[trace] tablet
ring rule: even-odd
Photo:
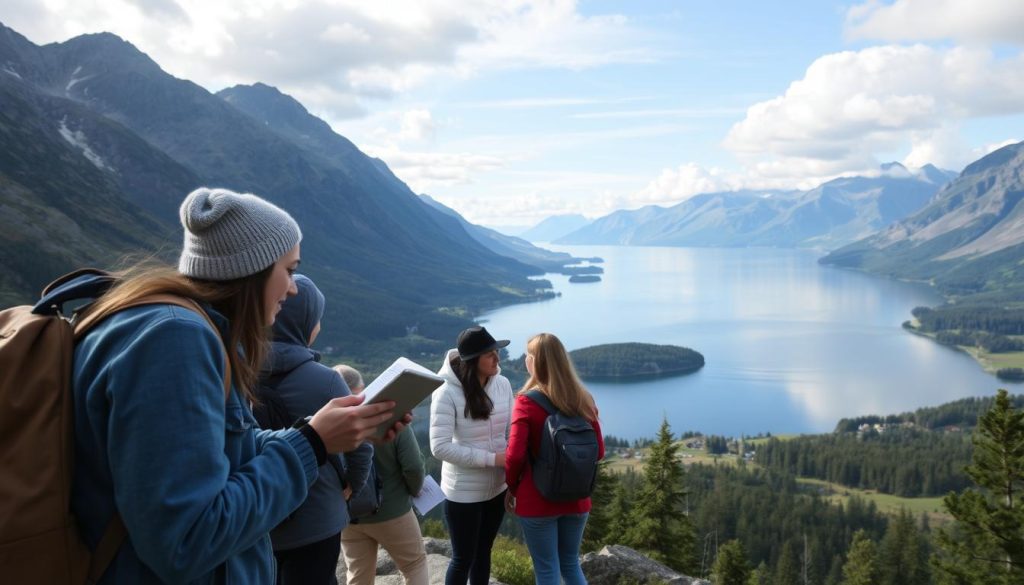
[[[375,436],[382,437],[405,413],[410,412],[444,382],[444,379],[426,368],[404,357],[400,357],[363,390],[364,404],[390,400],[396,403],[393,416],[378,426]]]

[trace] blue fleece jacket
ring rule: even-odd
[[[339,373],[319,362],[320,356],[307,345],[314,329],[321,320],[324,309],[324,298],[313,282],[303,275],[296,275],[294,279],[299,293],[287,299],[277,316],[273,327],[274,339],[268,365],[263,374],[261,392],[274,392],[287,410],[289,420],[313,414],[333,398],[350,395],[350,391]],[[328,463],[320,467],[318,480],[312,486],[304,503],[285,521],[270,533],[274,550],[292,549],[320,541],[338,533],[348,525],[349,519],[341,482],[335,468]],[[358,491],[366,481],[374,450],[370,443],[364,443],[355,450],[344,454],[342,464],[354,492]]]
[[[316,458],[307,440],[297,430],[258,431],[246,400],[234,388],[225,403],[223,350],[216,334],[198,314],[176,306],[150,305],[121,311],[94,328],[76,347],[73,371],[75,410],[75,458],[72,506],[88,544],[94,548],[117,507],[129,534],[100,584],[201,583],[270,584],[276,577],[268,532],[302,502],[317,476]],[[210,316],[225,332],[227,321],[211,310]]]

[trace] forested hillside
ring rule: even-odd
[[[265,85],[239,87],[214,95],[190,81],[173,77],[133,45],[109,33],[82,36],[40,47],[0,24],[0,101],[0,209],[0,300],[6,305],[31,301],[46,282],[78,266],[117,268],[126,254],[175,261],[181,235],[176,209],[186,194],[200,184],[256,193],[288,210],[303,227],[303,271],[315,279],[329,299],[319,346],[352,359],[377,355],[387,342],[418,353],[446,346],[475,312],[497,305],[551,296],[549,282],[528,279],[543,269],[495,253],[472,238],[457,220],[426,205],[380,161],[369,157],[294,100]]]
[[[664,422],[654,441],[625,442],[610,439],[612,462],[603,463],[583,544],[590,550],[608,543],[626,544],[662,560],[690,575],[706,577],[726,571],[744,576],[738,583],[785,585],[801,583],[895,585],[1019,583],[1024,575],[1024,555],[1015,546],[1024,527],[1019,478],[1024,476],[1024,396],[1011,397],[1001,390],[996,397],[967,399],[906,414],[842,419],[833,433],[756,443],[757,456],[752,464],[728,455],[710,464],[683,464],[682,445]],[[904,510],[883,515],[873,501],[853,495],[836,504],[816,483],[803,481],[813,475],[834,483],[839,488],[870,484],[908,490],[905,495],[944,494],[942,524]]]

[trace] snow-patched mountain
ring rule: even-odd
[[[929,165],[917,171],[911,171],[898,163],[888,163],[873,175],[837,178],[808,191],[752,190],[699,194],[671,207],[648,206],[634,211],[619,211],[598,219],[584,228],[559,239],[556,243],[734,247],[755,246],[835,248],[864,237],[921,208],[952,174]]]
[[[1020,262],[1024,256],[1024,150],[1024,142],[1004,147],[967,166],[958,178],[946,185],[928,205],[912,215],[877,234],[832,252],[821,262],[864,269],[900,277],[932,280],[951,293],[969,293],[1015,285],[1024,279],[1018,276]]]
[[[189,81],[172,77],[133,45],[106,32],[39,47],[0,24],[0,195],[0,294],[6,300],[25,302],[59,272],[84,264],[108,266],[125,251],[149,253],[176,249],[181,234],[176,210],[186,192],[202,184],[258,193],[291,212],[303,227],[303,266],[330,298],[324,331],[324,343],[351,346],[360,340],[403,336],[411,325],[423,333],[447,338],[467,323],[451,307],[475,308],[536,297],[538,285],[527,277],[542,270],[494,253],[476,242],[456,221],[426,205],[380,161],[367,156],[290,98],[269,87],[235,88],[218,96]]]

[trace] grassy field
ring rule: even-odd
[[[873,490],[864,490],[827,482],[822,480],[806,478],[799,478],[798,482],[805,485],[818,486],[829,501],[838,504],[845,504],[848,499],[855,495],[865,500],[872,501],[882,513],[893,515],[898,513],[902,509],[906,509],[917,518],[922,514],[927,514],[933,526],[950,521],[952,517],[944,510],[941,497],[915,498],[907,498],[886,494],[879,493]]]
[[[738,459],[735,454],[723,455],[710,455],[703,448],[693,449],[685,447],[685,440],[676,441],[679,448],[677,452],[680,459],[686,466],[697,463],[709,465],[728,465],[733,466],[737,465]],[[646,455],[646,448],[635,452],[639,455],[629,458],[625,458],[619,455],[609,455],[609,461],[611,470],[616,472],[628,469],[639,471],[643,464],[643,459]],[[785,434],[745,440],[746,446],[765,444],[773,437],[782,441],[790,440],[800,436],[796,434]],[[747,465],[754,465],[752,462]]]
[[[781,434],[777,435],[773,435],[770,437],[764,437],[748,439],[744,441],[746,445],[758,445],[765,444],[772,438],[782,441],[787,441],[802,436],[797,434]]]
[[[976,347],[972,347],[958,346],[981,364],[986,371],[993,373],[999,369],[1015,367],[1018,368],[1024,368],[1024,352],[990,353]]]
[[[845,486],[811,478],[798,478],[798,483],[818,487],[823,495],[833,504],[845,504],[851,496],[857,496],[864,500],[874,502],[880,512],[890,515],[898,514],[901,509],[906,509],[917,518],[926,513],[934,526],[949,522],[952,518],[944,509],[941,497],[915,498],[908,498]],[[684,465],[699,463],[710,465],[738,465],[738,459],[735,455],[719,456],[708,455],[703,449],[688,449],[680,442],[679,456]],[[638,474],[642,472],[646,450],[641,450],[638,457],[625,458],[617,454],[608,456],[611,471],[619,473],[631,470]],[[798,435],[776,436],[782,441]],[[766,438],[753,440],[754,444],[768,441]],[[748,463],[751,467],[757,464]]]

